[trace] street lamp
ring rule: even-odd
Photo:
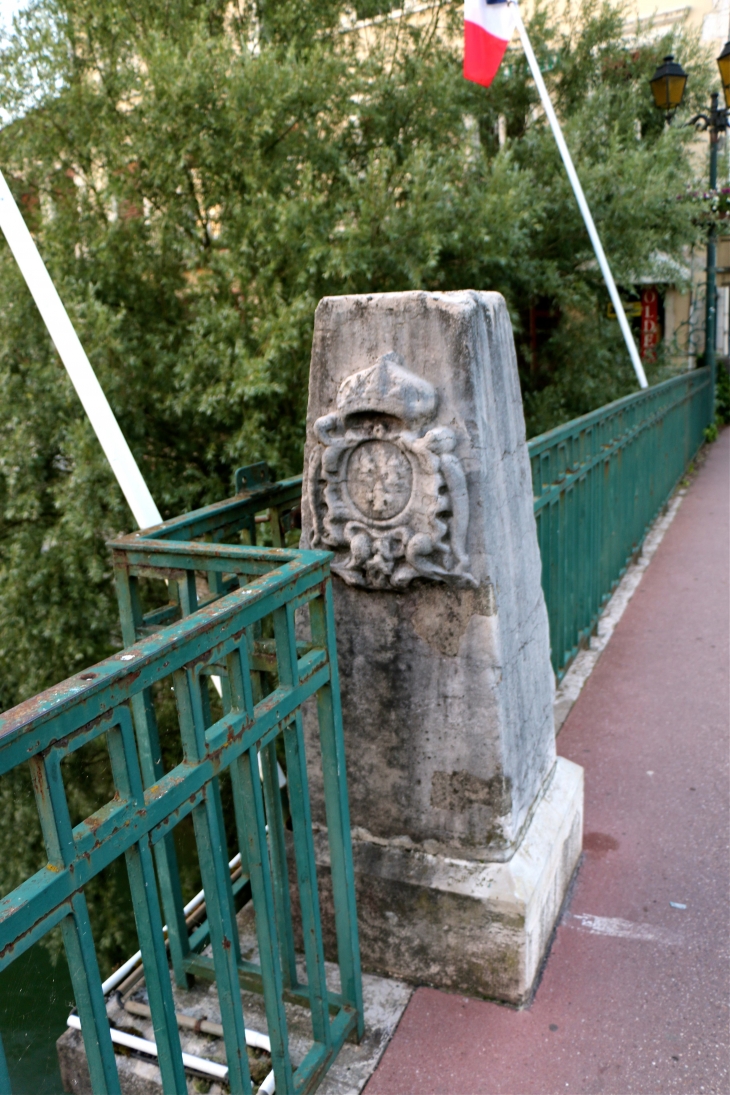
[[[717,59],[717,62],[722,82],[726,107],[730,107],[730,41],[727,41],[720,55]]]
[[[681,105],[687,80],[687,74],[679,63],[674,61],[673,55],[667,55],[650,80],[650,84],[656,107],[665,112],[668,122],[676,109]]]
[[[699,113],[686,123],[710,134],[710,188],[713,192],[717,187],[717,164],[719,135],[728,128],[728,114],[730,110],[730,39],[717,59],[726,106],[719,108],[719,93],[712,92],[709,114]],[[665,58],[650,81],[655,105],[666,113],[668,123],[675,110],[681,105],[688,76],[671,55]],[[714,387],[716,346],[716,225],[711,221],[708,232],[706,276],[706,303],[705,362],[710,369],[714,402]]]

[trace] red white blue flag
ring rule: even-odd
[[[504,0],[465,0],[464,45],[464,63],[463,72],[465,78],[488,87],[495,77],[515,28],[515,5]]]

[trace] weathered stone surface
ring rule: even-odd
[[[323,299],[316,312],[307,426],[302,546],[324,546],[334,551],[334,596],[363,967],[438,986],[521,1003],[529,994],[581,849],[582,773],[576,766],[556,761],[553,713],[554,688],[522,407],[511,328],[504,300],[497,293],[410,293]],[[328,946],[334,943],[324,804],[313,767],[312,793]],[[307,718],[308,749],[316,749],[315,721]]]
[[[302,546],[324,545],[335,550],[335,606],[353,824],[383,838],[406,836],[416,843],[435,842],[444,853],[501,861],[513,855],[535,800],[554,763],[553,686],[521,400],[511,329],[504,301],[498,294],[470,292],[438,294],[411,293],[323,299],[316,313],[309,400]],[[315,787],[315,813],[324,822],[322,803]]]
[[[337,391],[337,410],[318,417],[312,425],[316,441],[306,461],[312,547],[325,544],[337,551],[333,569],[347,584],[369,589],[404,589],[417,577],[474,587],[478,584],[469,572],[466,537],[469,521],[469,502],[464,469],[454,451],[458,442],[454,429],[436,422],[438,395],[433,385],[404,368],[403,358],[393,351],[381,355],[376,363],[345,378]]]
[[[355,830],[353,847],[361,949],[366,966],[385,974],[470,995],[495,998],[520,1006],[530,997],[567,890],[581,854],[583,819],[583,769],[564,758],[558,758],[546,791],[539,801],[518,849],[507,863],[488,863],[427,853],[406,843],[380,840],[363,830]],[[334,951],[335,933],[326,831],[315,834],[323,923],[327,949]]]

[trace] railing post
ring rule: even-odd
[[[320,911],[317,884],[316,864],[312,833],[312,823],[301,711],[297,711],[295,717],[284,730],[289,796],[292,807],[295,861],[299,892],[312,1021],[315,1040],[328,1048],[331,1044],[331,1040]],[[298,671],[293,608],[288,605],[274,612],[274,622],[279,679],[281,685],[292,687],[298,685]]]
[[[331,868],[335,913],[335,924],[341,980],[341,990],[345,1001],[358,1012],[357,1039],[362,1038],[364,1032],[362,986],[355,900],[353,858],[350,837],[350,819],[345,764],[344,739],[335,635],[334,612],[331,580],[327,580],[322,596],[309,603],[312,638],[315,646],[326,649],[331,670],[331,681],[318,692],[317,698],[327,831],[331,854]]]
[[[69,913],[61,922],[62,934],[89,1067],[92,1089],[96,1095],[122,1095],[111,1038],[85,895],[78,891],[69,900]],[[58,751],[52,749],[46,756],[34,756],[30,763],[34,791],[49,863],[52,869],[59,870],[73,862],[75,855],[73,832],[63,785]]]
[[[152,1016],[163,1090],[178,1095],[188,1095],[174,1004],[158,899],[156,881],[149,836],[143,838],[125,852],[131,895]],[[115,786],[120,795],[139,809],[144,807],[144,796],[130,714],[126,708],[120,708],[118,726],[108,730],[107,737]]]
[[[170,953],[176,983],[181,988],[191,988],[192,981],[185,964],[190,955],[182,892],[173,833],[169,833],[155,846],[155,855],[162,899],[168,930]],[[161,746],[151,689],[146,689],[132,696],[131,703],[137,738],[143,783],[146,788],[154,785],[164,774]],[[126,568],[115,566],[114,575],[124,646],[133,645],[138,639],[143,620],[136,577],[131,576]]]

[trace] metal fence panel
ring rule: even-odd
[[[49,864],[0,901],[0,970],[59,923],[62,930],[94,1092],[119,1092],[119,1081],[83,886],[116,858],[125,856],[164,1091],[187,1091],[169,971],[167,945],[178,984],[186,985],[191,974],[217,981],[230,1091],[251,1093],[241,986],[264,994],[277,1092],[312,1092],[347,1037],[363,1034],[362,994],[328,553],[135,538],[118,547],[116,577],[126,634],[143,627],[137,584],[139,573],[165,574],[190,611],[177,622],[136,640],[118,654],[7,712],[0,719],[0,776],[21,764],[29,764]],[[334,888],[341,989],[335,994],[326,985],[301,716],[302,704],[311,697],[317,701]],[[102,736],[108,745],[115,791],[113,799],[73,828],[60,769],[63,757]],[[218,782],[223,771],[230,772],[242,873],[236,884],[249,883],[254,906],[260,962],[242,959]],[[204,923],[188,934],[172,839],[174,826],[191,813],[208,913]],[[304,929],[306,978],[301,982],[296,969],[287,856],[276,756],[279,737],[286,753],[296,875]],[[168,772],[162,770],[152,700],[154,684],[172,675],[183,760]],[[285,1000],[307,1005],[313,1016],[313,1042],[308,1054],[295,1070],[289,1055]],[[194,573],[203,570],[240,587],[198,607]],[[213,718],[206,690],[211,672],[224,679],[223,716]],[[273,618],[274,626],[262,657],[267,674],[275,674],[275,688],[261,687],[261,621]],[[311,641],[297,643],[294,613],[306,605],[311,617]],[[5,1069],[0,1068],[0,1090],[10,1090]],[[199,953],[209,941],[212,957]]]
[[[542,560],[542,581],[548,610],[553,667],[559,680],[580,648],[588,642],[603,607],[639,548],[650,526],[667,501],[703,440],[703,432],[713,419],[712,392],[709,371],[703,368],[684,374],[606,406],[529,441],[528,446],[532,470],[535,513]]]

